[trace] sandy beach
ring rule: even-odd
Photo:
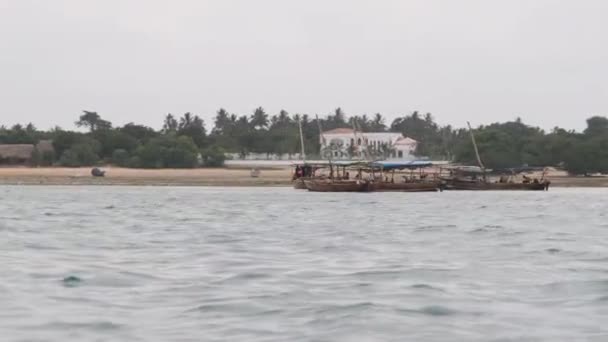
[[[258,178],[251,177],[250,170],[244,169],[207,168],[195,169],[173,169],[151,170],[118,168],[114,167],[103,167],[106,172],[106,177],[91,177],[91,168],[37,168],[12,167],[8,168],[0,168],[0,184],[27,185],[138,185],[171,186],[285,186],[291,185],[291,169],[281,169],[261,170]]]
[[[158,186],[291,186],[291,169],[265,169],[260,171],[259,177],[252,178],[249,169],[218,168],[183,169],[167,169],[155,170],[131,169],[112,167],[103,167],[106,172],[106,177],[91,177],[90,168],[43,168],[8,167],[0,169],[0,185],[135,185]],[[608,187],[608,177],[572,177],[561,175],[549,176],[553,186],[560,187]]]

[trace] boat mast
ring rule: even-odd
[[[321,144],[322,148],[325,144],[324,141],[323,131],[321,123],[318,117],[318,115],[316,115],[316,119],[318,127],[320,134]],[[330,168],[330,175],[332,179],[333,177],[333,169],[332,160],[331,156],[332,152],[330,149],[328,156],[328,160]]]
[[[358,138],[357,133],[357,128],[356,123],[354,118],[353,117],[352,123],[354,139],[352,149],[354,152],[355,147],[354,145],[360,146],[357,143]],[[361,160],[361,154],[359,157],[359,160]],[[360,150],[359,148],[356,149]]]
[[[482,170],[484,182],[486,180],[486,176],[485,167],[482,162],[478,149],[476,142],[476,140],[471,127],[470,122],[467,121],[467,123],[472,141],[472,142],[476,156],[478,163],[479,166]]]
[[[302,159],[304,164],[306,163],[306,158],[304,142],[303,134],[302,129],[301,119],[298,116],[298,123],[300,136],[301,150]]]

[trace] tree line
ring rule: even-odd
[[[209,167],[222,166],[228,152],[245,156],[249,153],[284,154],[296,154],[301,151],[298,122],[301,123],[305,148],[309,158],[320,158],[319,128],[325,131],[337,128],[356,128],[364,132],[398,132],[419,142],[416,155],[436,160],[446,160],[467,164],[477,164],[468,129],[438,125],[430,113],[423,114],[416,112],[396,118],[389,125],[381,114],[348,116],[340,108],[321,118],[300,114],[291,115],[284,110],[271,116],[260,106],[249,115],[236,115],[223,109],[217,110],[211,130],[207,130],[205,122],[197,115],[186,113],[180,116],[166,115],[160,130],[133,123],[117,127],[94,111],[84,111],[75,123],[87,132],[65,130],[57,127],[47,131],[39,130],[31,123],[26,125],[0,126],[0,144],[35,144],[41,140],[52,139],[55,152],[35,158],[37,165],[86,166],[105,164],[137,168],[190,168],[203,165]],[[587,128],[582,132],[555,128],[549,132],[525,124],[519,118],[514,121],[479,126],[473,130],[483,162],[487,168],[505,168],[523,166],[559,166],[573,174],[608,173],[608,118],[596,116],[587,119]]]

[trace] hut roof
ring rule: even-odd
[[[54,148],[52,142],[52,140],[40,140],[36,147],[37,150],[42,153],[47,152],[54,152]]]
[[[30,159],[34,150],[34,145],[28,144],[7,144],[3,145],[0,145],[0,158],[6,159],[10,158],[15,159]]]

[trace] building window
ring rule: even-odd
[[[358,140],[358,145],[360,146],[362,142],[360,137]]]
[[[350,140],[350,146],[354,146],[354,140],[352,137]]]
[[[403,151],[398,151],[398,156],[399,158],[403,158]]]

